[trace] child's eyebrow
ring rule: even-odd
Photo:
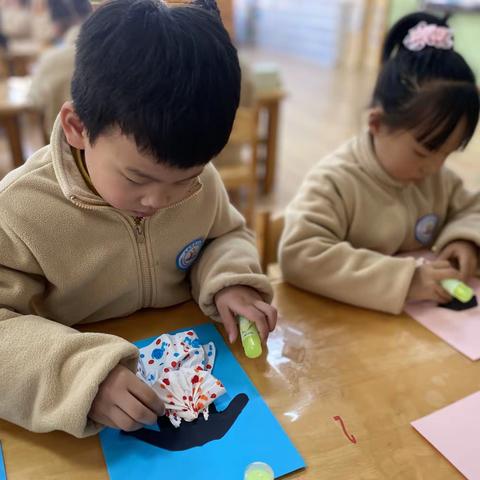
[[[158,181],[159,180],[155,178],[150,176],[149,175],[130,167],[127,167],[126,170],[128,172],[143,178],[154,181]]]
[[[153,181],[161,181],[158,179],[150,176],[134,168],[128,167],[126,169],[127,173],[128,172],[143,178]],[[181,182],[187,181],[195,178],[199,176],[199,174],[195,174],[187,178],[181,180]]]

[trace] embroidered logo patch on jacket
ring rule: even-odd
[[[190,268],[197,258],[199,254],[204,243],[204,238],[199,238],[194,240],[185,246],[179,253],[176,258],[176,262],[177,268],[182,271],[186,271]]]
[[[433,241],[435,237],[436,232],[439,221],[438,215],[432,213],[422,216],[417,222],[415,228],[415,237],[418,242],[425,246],[430,245]]]

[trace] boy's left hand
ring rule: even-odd
[[[265,343],[270,332],[274,330],[277,320],[277,312],[276,308],[265,302],[260,295],[255,289],[244,286],[231,286],[220,290],[215,296],[215,303],[223,324],[226,330],[230,343],[234,343],[238,335],[238,324],[235,317],[237,315],[241,315],[245,317],[256,325],[263,343]]]
[[[459,240],[449,243],[440,253],[437,259],[448,260],[461,272],[462,280],[466,281],[475,275],[478,264],[478,249],[476,245],[469,241]]]

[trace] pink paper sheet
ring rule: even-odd
[[[480,357],[480,306],[470,309],[462,311],[454,311],[438,307],[434,302],[417,302],[415,303],[408,303],[405,307],[405,312],[424,326],[460,352],[472,360],[478,360]],[[467,283],[475,292],[475,293],[480,304],[480,281],[477,279],[473,279]],[[416,258],[432,258],[432,255],[424,251],[401,256],[412,256]]]
[[[469,480],[480,480],[480,443],[478,437],[480,422],[480,391],[411,423],[412,426],[446,458]]]

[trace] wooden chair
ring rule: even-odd
[[[347,2],[345,11],[346,17],[343,22],[343,31],[339,32],[342,39],[341,65],[349,70],[366,70],[374,72],[378,70],[380,63],[381,52],[383,41],[387,32],[391,6],[391,0],[361,0],[353,2]],[[359,17],[359,22],[350,20]]]
[[[278,247],[281,235],[284,228],[284,214],[271,215],[273,214],[269,211],[263,211],[258,214],[256,219],[257,244],[260,255],[262,270],[266,273],[268,273],[268,268],[270,265],[278,262]]]
[[[0,80],[7,79],[10,73],[9,69],[10,69],[6,51],[7,50],[1,47],[0,48]]]
[[[5,80],[0,80],[0,127],[5,130],[10,150],[12,162],[12,167],[16,168],[24,163],[25,158],[23,150],[21,130],[21,118],[30,116],[30,126],[43,126],[42,115],[30,101],[28,97],[28,92],[30,88],[30,77],[10,77]],[[49,140],[42,129],[44,140],[47,144]]]
[[[242,148],[240,161],[229,164],[221,164],[217,166],[219,172],[226,188],[229,193],[244,192],[245,196],[244,206],[238,205],[244,215],[249,225],[252,226],[258,187],[257,183],[257,162],[258,140],[258,109],[255,107],[239,107],[234,123],[228,145]],[[244,159],[243,152],[248,151],[248,156]]]

